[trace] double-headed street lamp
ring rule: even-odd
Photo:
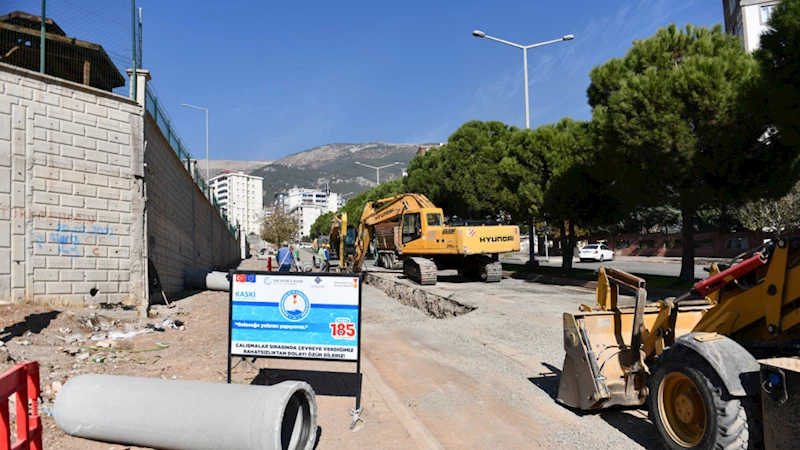
[[[205,111],[205,115],[206,121],[205,120],[206,136],[206,183],[209,183],[209,151],[208,128],[208,109],[206,108],[182,103],[181,106]]]
[[[355,164],[359,165],[376,170],[376,178],[377,184],[380,184],[380,170],[400,164],[402,164],[399,162],[394,162],[394,163],[379,167],[375,167],[370,165],[364,164],[360,162],[356,161]]]
[[[529,98],[528,77],[527,50],[533,48],[564,41],[568,41],[574,39],[574,35],[566,35],[559,39],[547,41],[525,46],[490,36],[479,30],[474,30],[471,35],[480,38],[484,38],[492,40],[518,48],[523,50],[524,78],[525,105],[526,123],[526,129],[530,128]]]

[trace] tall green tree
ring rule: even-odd
[[[501,165],[506,183],[512,188],[518,186],[514,209],[519,216],[542,218],[558,228],[564,256],[562,268],[572,268],[572,255],[577,239],[577,228],[593,227],[618,220],[614,214],[617,210],[601,182],[593,175],[596,151],[592,141],[589,123],[565,118],[555,124],[541,126],[533,130],[517,130],[509,141],[508,154]]]
[[[767,152],[758,148],[759,124],[751,122],[741,97],[751,93],[758,80],[759,68],[753,57],[745,52],[737,38],[725,34],[719,25],[711,29],[687,25],[684,30],[673,25],[658,30],[653,37],[637,41],[623,58],[613,59],[593,69],[590,74],[589,102],[593,109],[593,121],[607,152],[603,159],[608,166],[607,183],[627,204],[647,207],[665,204],[681,210],[683,244],[681,278],[693,278],[695,216],[705,206],[751,195],[766,180],[764,176],[774,165]]]
[[[500,164],[507,153],[508,140],[516,129],[497,121],[490,122],[472,121],[463,125],[450,136],[447,144],[439,148],[433,149],[424,156],[414,158],[409,165],[405,188],[407,192],[421,193],[425,195],[448,215],[456,215],[462,218],[482,218],[488,216],[494,217],[501,211],[508,211],[516,200],[514,191],[503,182]]]
[[[797,148],[800,144],[800,50],[800,0],[784,0],[773,9],[769,23],[770,29],[761,36],[761,48],[755,54],[762,68],[766,96],[765,109],[768,113],[768,118],[775,126],[777,134],[772,137],[776,142]]]
[[[310,235],[312,239],[314,239],[322,235],[326,236],[330,234],[331,226],[331,221],[334,215],[334,212],[329,212],[319,216],[312,225],[310,229]]]

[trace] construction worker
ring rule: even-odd
[[[318,254],[320,261],[320,268],[322,272],[329,272],[330,270],[329,257],[329,253],[327,249],[329,246],[326,244],[322,244],[319,249]]]
[[[277,251],[278,271],[281,272],[289,272],[294,262],[294,258],[291,250],[289,247],[288,242],[283,242],[281,248]]]

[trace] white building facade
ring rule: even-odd
[[[759,48],[761,35],[768,30],[768,22],[774,9],[780,2],[779,0],[723,0],[725,31],[729,34],[738,36],[744,48],[748,52],[752,52]]]
[[[320,216],[326,212],[322,206],[314,205],[304,205],[302,204],[290,209],[289,215],[296,218],[299,224],[298,239],[305,237],[315,238],[318,236],[311,236],[311,226]]]
[[[329,190],[309,189],[295,187],[288,191],[283,202],[289,212],[299,206],[314,206],[322,208],[322,213],[335,212],[338,208],[338,194],[330,192]]]
[[[263,213],[263,178],[238,172],[221,174],[211,179],[209,183],[220,205],[226,212],[230,221],[240,224],[243,236],[252,233],[260,234],[260,225],[259,221]]]

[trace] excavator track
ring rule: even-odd
[[[437,274],[438,270],[436,265],[428,259],[416,257],[406,258],[403,264],[403,271],[404,275],[413,281],[421,285],[435,285],[437,280]]]
[[[482,281],[487,282],[500,282],[502,279],[502,265],[500,261],[496,261],[485,265],[486,278]]]

